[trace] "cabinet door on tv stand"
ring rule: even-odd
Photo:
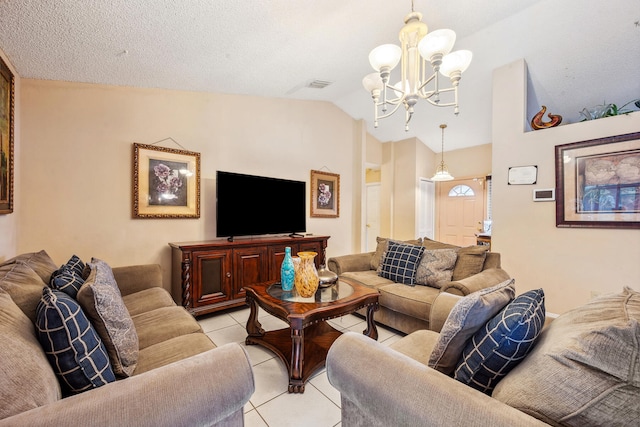
[[[232,250],[222,250],[219,251],[193,252],[193,259],[194,266],[193,271],[193,308],[225,302],[231,299],[232,291],[231,269],[232,261],[231,256]]]
[[[245,298],[244,286],[250,284],[265,282],[269,280],[269,268],[267,248],[263,246],[259,247],[254,247],[234,249],[234,274],[233,299]]]

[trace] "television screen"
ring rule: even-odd
[[[227,237],[272,234],[290,233],[290,234],[306,232],[306,182],[300,181],[288,180],[220,171],[216,173],[216,192],[217,196],[216,211],[216,233],[218,237]]]

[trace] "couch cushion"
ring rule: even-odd
[[[115,376],[111,368],[107,351],[95,330],[76,301],[64,292],[44,287],[41,301],[37,308],[37,317],[36,326],[38,338],[56,374],[59,378],[65,390],[70,393],[77,393],[104,385],[115,380]]]
[[[46,284],[33,268],[24,261],[18,261],[10,263],[6,263],[0,266],[0,288],[8,293],[14,302],[25,313],[32,323],[35,323],[36,317],[36,308],[42,295],[42,291]]]
[[[415,280],[416,284],[434,287],[439,289],[444,284],[451,280],[457,257],[457,249],[435,249],[433,250],[425,250],[417,268]]]
[[[460,299],[452,308],[440,332],[438,341],[430,356],[428,365],[448,375],[452,374],[461,358],[468,340],[482,327],[507,305],[515,297],[514,280],[510,279],[495,286],[474,292]]]
[[[77,297],[78,301],[99,334],[108,351],[114,373],[118,376],[130,376],[134,371],[138,356],[138,338],[134,324],[121,296],[110,267],[103,261],[93,258],[89,265],[91,269],[89,276],[78,292]]]
[[[216,347],[206,334],[199,332],[179,336],[158,343],[140,350],[139,359],[134,375],[137,375],[160,367],[207,351]]]
[[[340,279],[348,279],[349,281],[353,281],[365,286],[376,289],[380,288],[382,286],[393,284],[394,282],[386,278],[379,276],[377,272],[373,270],[366,271],[353,271],[345,272],[340,275]]]
[[[392,283],[388,285],[377,287],[380,293],[379,302],[380,305],[396,312],[402,313],[409,316],[429,322],[429,315],[433,302],[440,292],[438,289],[424,286],[408,286],[396,283]]]
[[[128,311],[132,318],[137,315],[160,308],[174,306],[176,305],[172,297],[164,288],[157,287],[147,289],[131,294],[122,296],[124,303]]]
[[[61,398],[61,390],[57,379],[36,337],[33,323],[13,301],[8,293],[0,290],[0,403],[0,419],[8,417],[34,408],[52,403]]]
[[[455,245],[450,244],[441,242],[424,237],[421,244],[428,250],[439,249],[460,249],[460,247]]]
[[[572,426],[601,425],[640,425],[640,293],[626,287],[622,292],[599,297],[582,306],[560,315],[543,331],[535,348],[494,390],[493,397],[507,404],[548,423]]]
[[[182,307],[174,306],[160,308],[137,315],[132,318],[139,338],[139,348],[143,349],[163,341],[179,336],[202,331],[201,327],[191,314]],[[161,324],[161,329],[157,326]]]
[[[475,246],[463,247],[458,250],[458,258],[454,267],[452,280],[455,281],[461,280],[478,273],[482,271],[489,246],[482,246]]]
[[[422,239],[408,240],[403,242],[387,239],[389,238],[376,237],[377,245],[376,250],[372,257],[370,266],[372,270],[378,270],[383,259],[385,253],[388,247],[389,241],[393,241],[399,243],[404,243],[416,245],[420,245],[422,243]]]
[[[415,285],[415,278],[417,267],[424,251],[424,247],[415,245],[391,242],[390,241],[388,247],[381,265],[380,274],[383,277],[398,283],[410,285]]]
[[[51,258],[45,250],[21,254],[4,262],[0,265],[6,265],[18,262],[24,262],[29,266],[37,273],[44,283],[49,283],[51,273],[57,269],[57,265]]]
[[[439,339],[439,334],[433,331],[421,329],[407,335],[389,345],[389,347],[412,358],[417,361],[427,365],[432,351]]]
[[[533,346],[544,324],[545,318],[544,293],[542,289],[527,292],[517,297],[473,336],[464,349],[462,359],[455,371],[454,378],[485,393],[489,394],[502,378],[522,360]]]

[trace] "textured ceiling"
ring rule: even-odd
[[[354,118],[367,121],[369,132],[383,142],[416,136],[435,151],[440,152],[440,122],[449,124],[445,136],[446,150],[491,143],[491,98],[492,70],[522,57],[528,62],[530,76],[529,106],[532,115],[541,104],[565,118],[565,123],[578,121],[580,109],[607,101],[619,104],[640,96],[640,0],[631,0],[456,0],[415,0],[414,10],[421,12],[430,29],[451,28],[459,35],[454,49],[471,49],[475,56],[460,85],[460,116],[454,116],[451,109],[419,105],[408,133],[404,131],[402,112],[381,122],[378,130],[373,128],[371,96],[361,86],[362,77],[372,71],[367,58],[370,50],[381,43],[397,43],[397,34],[411,8],[410,0],[225,0],[0,0],[0,46],[21,77],[129,86],[256,95],[260,96],[331,101]],[[306,86],[315,79],[333,82],[325,89],[313,89]]]

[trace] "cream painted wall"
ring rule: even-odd
[[[73,253],[86,260],[92,257],[102,258],[114,266],[142,263],[159,263],[163,266],[165,288],[170,289],[170,242],[215,239],[215,171],[221,170],[309,181],[311,169],[323,169],[340,174],[340,218],[307,218],[307,232],[319,235],[330,235],[327,257],[353,252],[354,143],[355,123],[349,116],[330,103],[219,94],[131,88],[22,79],[21,99],[21,157],[17,171],[22,184],[18,194],[20,201],[19,224],[0,225],[5,229],[19,229],[15,253],[46,249],[58,263],[64,263]],[[201,152],[201,219],[132,219],[132,142],[151,144],[171,136],[187,150]],[[1,250],[12,256],[12,246],[3,243]],[[169,140],[159,145],[180,149]]]
[[[21,197],[20,196],[21,182],[19,178],[18,173],[14,171],[13,206],[13,213],[9,214],[0,214],[0,262],[10,258],[15,255],[18,243],[18,235],[17,231],[19,222]],[[0,55],[11,71],[14,77],[14,170],[19,163],[21,157],[20,142],[21,136],[20,127],[21,119],[20,108],[21,80],[17,73],[3,51],[0,50]]]
[[[445,152],[445,162],[451,174],[456,178],[466,178],[485,177],[491,174],[492,156],[492,144],[484,144],[482,145]],[[441,158],[437,153],[435,167],[439,166]]]
[[[525,60],[520,60],[495,70],[493,80],[493,214],[492,250],[502,253],[502,265],[516,281],[518,294],[530,289],[544,288],[547,311],[561,313],[587,302],[593,293],[619,292],[625,285],[640,291],[640,230],[616,229],[555,228],[555,202],[532,202],[532,189],[555,187],[555,146],[570,143],[640,131],[640,112],[581,123],[575,123],[533,132],[525,132],[527,119],[525,114],[527,72]],[[538,165],[538,183],[534,185],[507,186],[508,167],[522,165]]]

